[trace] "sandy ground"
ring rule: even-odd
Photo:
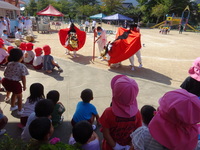
[[[130,64],[129,60],[122,61],[122,67],[114,69],[115,72],[146,79],[169,85],[173,87],[178,88],[184,79],[188,76],[187,72],[192,63],[194,59],[200,56],[199,48],[200,34],[192,32],[183,32],[183,34],[179,34],[177,30],[173,30],[167,35],[159,34],[159,29],[141,29],[141,41],[144,46],[141,51],[143,63],[143,69],[136,68],[136,71],[131,71],[129,66]],[[37,37],[35,41],[35,47],[41,47],[46,44],[50,45],[52,49],[52,55],[66,60],[106,70],[113,71],[107,64],[108,63],[104,61],[100,61],[96,56],[94,63],[92,60],[93,50],[93,33],[87,33],[87,37],[86,42],[83,48],[78,51],[78,57],[74,58],[69,55],[65,55],[65,48],[60,45],[58,34],[58,29],[56,32],[55,27],[51,27],[53,31],[49,34],[43,34],[35,32],[34,33]],[[107,30],[111,30],[116,31],[117,27],[104,24],[103,23],[102,27]],[[107,37],[108,41],[112,41],[116,38],[114,34],[108,34]],[[96,45],[95,53],[97,57],[99,53],[98,46]],[[135,66],[139,66],[136,58],[135,60]],[[65,24],[60,27],[65,28]]]

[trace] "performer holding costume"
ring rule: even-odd
[[[35,56],[33,62],[33,66],[35,70],[39,70],[42,69],[43,65],[43,59],[42,52],[42,48],[39,47],[35,48],[34,52],[35,50]]]
[[[82,31],[76,27],[73,23],[71,23],[70,28],[62,29],[59,31],[60,44],[61,43],[63,47],[65,47],[67,51],[66,53],[69,54],[69,51],[74,51],[74,57],[76,57],[76,51],[77,51],[83,47],[85,43],[86,37],[86,32]]]
[[[100,56],[97,58],[101,59],[102,59],[102,58],[101,54],[104,49],[105,45],[106,47],[107,40],[106,35],[106,31],[104,30],[99,26],[97,28],[97,34],[100,36],[97,38],[98,39],[94,41],[98,43],[99,52]]]
[[[106,51],[104,55],[107,53],[109,54],[110,58],[110,60],[108,60],[110,66],[110,64],[113,64],[120,63],[120,62],[125,60],[129,58],[134,55],[137,51],[141,49],[141,45],[140,36],[141,36],[139,32],[135,32],[131,30],[126,29],[121,27],[119,27],[116,36],[116,40],[110,44],[106,46]]]

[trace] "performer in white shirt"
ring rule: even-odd
[[[27,31],[28,35],[31,34],[29,35],[33,35],[32,26],[32,22],[30,18],[28,17],[27,16],[24,24],[24,25]]]
[[[22,41],[23,40],[23,36],[21,32],[21,28],[20,30],[19,28],[15,34],[15,39],[18,39]]]

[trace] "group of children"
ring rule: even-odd
[[[81,92],[81,100],[77,105],[76,109],[71,121],[73,127],[71,136],[68,144],[80,143],[85,150],[100,150],[100,144],[97,134],[93,131],[95,130],[94,121],[96,119],[98,125],[101,125],[101,131],[103,135],[102,149],[105,150],[145,150],[143,149],[152,150],[158,149],[161,150],[169,149],[174,150],[190,149],[191,150],[200,148],[198,144],[198,124],[200,121],[199,109],[200,111],[200,102],[198,97],[200,96],[199,88],[200,80],[200,58],[197,58],[189,70],[190,77],[185,80],[181,86],[184,89],[179,89],[168,92],[161,97],[159,101],[159,106],[156,112],[152,106],[145,105],[139,112],[137,101],[137,96],[139,91],[139,87],[135,80],[124,75],[117,75],[111,80],[112,100],[110,107],[106,108],[101,116],[99,116],[95,106],[90,103],[93,98],[93,93],[91,89],[86,89]],[[8,63],[6,67],[2,81],[2,85],[5,87],[8,96],[10,92],[12,92],[11,103],[11,111],[18,109],[18,113],[21,117],[19,127],[24,129],[21,136],[24,141],[26,141],[32,138],[36,139],[40,143],[47,143],[51,137],[54,128],[58,126],[62,120],[62,114],[65,110],[63,104],[59,102],[59,92],[55,90],[49,91],[45,100],[43,84],[35,83],[30,86],[30,95],[27,99],[23,107],[22,104],[22,90],[26,90],[26,80],[25,76],[28,75],[28,71],[25,65],[21,63],[25,54],[23,54],[22,50],[14,48],[10,50],[10,53],[8,57]],[[6,132],[3,129],[7,122],[7,118],[0,111],[0,125],[1,133]],[[45,54],[50,56],[50,47],[46,45],[43,48]],[[18,106],[15,106],[16,98],[18,101]],[[31,44],[27,47],[33,47]],[[51,60],[51,57],[46,58]],[[22,86],[20,83],[22,80]]]
[[[49,45],[46,45],[42,47],[44,48],[36,47],[34,50],[34,45],[33,43],[29,43],[21,42],[19,48],[22,52],[23,53],[23,57],[22,61],[24,64],[28,64],[33,65],[34,69],[36,70],[40,70],[43,68],[45,72],[50,73],[52,72],[55,67],[57,67],[59,72],[63,72],[63,71],[55,60],[51,54],[51,49]],[[15,49],[14,48],[13,46],[8,46],[7,50],[4,46],[4,41],[0,39],[0,65],[6,65],[8,62],[7,58],[9,55],[11,49]],[[44,55],[42,55],[43,53],[44,51]]]

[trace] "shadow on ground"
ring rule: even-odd
[[[92,60],[93,57],[91,56],[85,56],[80,54],[76,54],[77,57],[73,57],[72,51],[70,55],[68,58],[74,62],[77,63],[85,65],[91,64]]]
[[[141,68],[135,67],[135,69],[136,70],[132,71],[130,66],[122,66],[124,65],[121,66],[117,68],[112,68],[108,69],[109,71],[122,74],[129,76],[134,77],[140,78],[152,81],[162,83],[167,85],[171,85],[171,81],[172,79],[167,76],[166,76],[155,71],[147,68]]]

